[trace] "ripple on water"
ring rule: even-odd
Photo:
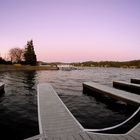
[[[2,135],[1,138],[5,135],[5,139],[11,139],[18,140],[26,138],[35,135],[39,133],[38,127],[37,106],[37,96],[36,86],[38,83],[42,83],[46,82],[51,83],[54,88],[61,98],[66,105],[73,114],[85,128],[100,128],[113,125],[122,121],[129,117],[135,110],[136,108],[130,106],[126,106],[126,104],[122,104],[121,102],[117,102],[106,97],[100,97],[88,96],[82,93],[82,83],[86,81],[93,81],[110,86],[112,86],[112,80],[122,80],[127,81],[131,78],[140,77],[140,73],[139,70],[135,70],[108,68],[86,68],[82,70],[66,71],[26,71],[0,72],[0,81],[6,83],[5,90],[5,94],[0,97],[0,131]]]

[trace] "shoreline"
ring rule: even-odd
[[[0,65],[0,71],[15,71],[26,70],[30,71],[31,70],[59,70],[59,68],[55,66],[37,66],[23,65]]]
[[[0,64],[0,72],[3,71],[24,71],[25,70],[26,71],[39,70],[37,71],[42,70],[59,70],[59,67],[58,67],[54,65],[50,66],[52,65],[47,66],[43,65],[45,66],[41,65],[43,66],[38,66],[24,65],[17,65],[19,64],[15,65],[8,65]],[[117,68],[121,69],[119,68],[128,69],[140,69],[140,68],[128,67],[102,67],[88,66],[77,66],[75,67],[82,68]]]

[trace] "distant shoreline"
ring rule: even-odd
[[[98,61],[100,62],[92,61],[88,61],[76,63],[70,63],[75,66],[91,67],[109,67],[124,68],[140,68],[140,60],[133,60],[131,61],[121,61],[123,62],[119,61],[121,62],[117,61]]]
[[[37,66],[25,65],[5,65],[1,64],[0,67],[0,72],[3,71],[34,71],[32,70],[36,71],[35,70],[39,71],[42,70],[47,70],[45,71],[50,70],[60,70],[58,69],[60,68],[55,65],[54,65],[50,66],[52,65],[46,66],[48,65],[44,66],[46,65]],[[76,66],[74,67],[85,68],[98,68],[96,67],[101,68],[123,68],[127,69],[125,68],[130,69],[140,69],[139,67],[130,67],[132,66],[128,67],[116,67],[106,66],[108,67],[104,66]]]
[[[13,71],[28,70],[28,71],[31,70],[59,70],[59,68],[55,66],[37,66],[23,65],[0,65],[0,71]]]

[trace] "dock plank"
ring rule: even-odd
[[[71,134],[73,135],[83,131],[84,129],[77,121],[69,111],[63,103],[59,98],[57,94],[52,87],[48,84],[40,84],[38,87],[38,97],[39,107],[40,123],[40,132],[45,134],[48,136],[62,136],[63,134],[67,135]]]
[[[91,140],[89,136],[88,136],[86,132],[85,133],[81,133],[79,134],[83,139],[84,140]]]
[[[87,132],[88,137],[92,140],[101,140],[97,137],[99,136],[92,132]]]
[[[113,87],[124,90],[135,93],[140,95],[140,85],[138,84],[130,83],[122,81],[113,81]]]
[[[128,134],[135,139],[140,139],[140,135],[135,132]]]
[[[140,84],[140,79],[137,79],[136,78],[129,80],[132,82],[130,83]]]
[[[103,85],[93,82],[87,82],[83,83],[83,89],[85,93],[85,90],[89,90],[97,93],[107,95],[113,98],[127,102],[129,104],[138,105],[136,106],[140,105],[140,96],[135,94],[133,94],[129,92],[124,91],[112,88],[113,87],[110,87]]]
[[[67,136],[67,140],[75,140],[73,136],[71,135],[69,136]]]

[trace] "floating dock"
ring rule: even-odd
[[[39,119],[40,133],[42,133],[46,135],[48,137],[58,137],[62,135],[77,134],[83,131],[83,128],[73,116],[60,99],[57,94],[51,86],[46,84],[42,84],[38,86],[38,107]]]
[[[40,134],[36,136],[29,138],[25,139],[28,140],[139,140],[140,138],[140,123],[133,129],[126,134],[113,134],[115,135],[109,134],[100,134],[86,131],[82,126],[71,113],[67,108],[65,105],[54,90],[51,85],[47,84],[39,84],[38,87],[38,110],[39,126]]]
[[[139,84],[129,83],[122,81],[113,81],[113,87],[124,90],[135,93],[140,95],[140,85]]]
[[[4,83],[0,83],[0,93],[4,93]]]
[[[129,92],[123,91],[110,87],[103,85],[93,82],[87,82],[83,83],[83,89],[85,93],[85,90],[92,91],[92,94],[96,93],[99,94],[109,95],[109,96],[118,100],[124,101],[125,102],[129,104],[136,105],[140,105],[140,96],[135,94],[133,94]]]
[[[140,79],[131,79],[131,83],[140,84]]]

